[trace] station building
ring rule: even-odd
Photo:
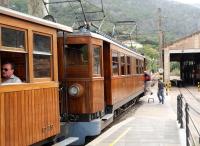
[[[164,78],[165,82],[169,82],[170,80],[170,62],[174,61],[179,62],[180,62],[180,79],[184,84],[189,85],[197,85],[197,84],[200,80],[200,35],[200,31],[180,39],[171,44],[166,46],[163,50],[164,50]]]

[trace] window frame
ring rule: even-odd
[[[28,44],[28,29],[25,29],[21,28],[8,25],[0,24],[0,52],[15,53],[17,53],[24,54],[25,64],[26,69],[25,71],[26,77],[25,76],[26,80],[25,84],[26,83],[30,82],[29,67],[29,63],[28,65],[29,59]],[[22,48],[11,47],[3,46],[2,43],[2,27],[15,30],[23,31],[24,33],[24,41],[25,45],[24,49]],[[2,64],[1,55],[0,57],[0,69],[1,67],[1,62]],[[2,83],[1,74],[0,75],[0,83]]]
[[[92,73],[93,77],[101,77],[102,75],[102,46],[93,44],[91,45],[92,47]],[[93,71],[94,67],[94,50],[95,48],[99,48],[99,60],[100,70],[99,74],[94,73],[94,69]]]
[[[131,67],[131,56],[126,56],[126,65],[127,75],[131,75],[132,74]],[[128,67],[129,69],[130,72],[128,74]],[[128,59],[129,57],[129,61],[128,63]]]
[[[136,58],[136,74],[140,74],[139,65],[139,59]]]
[[[32,57],[32,62],[33,60],[32,66],[33,78],[33,82],[40,82],[49,81],[53,81],[54,71],[53,56],[53,35],[51,34],[44,33],[36,31],[32,31],[32,55],[31,53]],[[34,55],[41,55],[50,56],[50,76],[48,77],[35,77],[34,72]],[[50,37],[50,53],[44,52],[42,54],[42,50],[40,53],[40,51],[36,51],[35,50],[36,54],[34,54],[34,34],[40,35],[43,36]]]
[[[120,75],[122,76],[126,76],[127,74],[127,69],[126,71],[127,65],[127,61],[126,60],[127,58],[125,54],[124,53],[120,53]],[[124,74],[122,74],[122,65],[124,65]],[[122,64],[122,61],[121,57],[124,57],[124,61]]]
[[[121,53],[117,52],[119,51],[113,50],[111,52],[111,60],[112,64],[111,63],[112,67],[111,65],[112,72],[112,76],[115,77],[120,75],[120,63],[119,54]],[[118,74],[117,75],[113,74],[113,63],[119,64],[118,65]],[[117,54],[117,59],[118,61],[117,62],[113,61],[113,56],[112,58],[113,55],[112,54],[115,53]]]
[[[7,51],[12,52],[25,53],[29,53],[27,52],[28,50],[28,39],[27,34],[28,36],[28,31],[29,30],[16,27],[12,27],[14,26],[0,24],[0,51]],[[25,35],[24,37],[24,41],[25,45],[24,49],[22,48],[11,47],[3,46],[2,43],[2,27],[15,30],[22,31],[23,31]]]
[[[87,64],[81,64],[83,65],[79,64],[68,64],[66,63],[66,67],[78,67],[82,66],[89,67],[90,61],[90,46],[86,43],[81,43],[79,44],[68,44],[68,46],[73,45],[83,45],[87,46],[87,60],[88,58],[87,62],[88,60]],[[66,47],[68,48],[64,48],[67,49],[71,47]],[[66,57],[67,59],[67,55],[66,53]],[[69,61],[65,61],[67,62]]]

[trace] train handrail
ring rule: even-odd
[[[182,94],[181,94],[177,96],[177,118],[179,125],[180,123],[180,128],[185,128],[186,130],[186,145],[189,146],[196,146],[198,142],[198,146],[200,143],[200,131],[197,127],[197,124],[195,124],[195,120],[192,118],[191,114],[191,110],[195,113],[199,115],[200,115],[200,112],[198,111],[189,104],[183,96]],[[195,131],[198,136],[198,141],[196,141],[193,134],[194,134]],[[193,128],[194,131],[192,131],[192,126]]]

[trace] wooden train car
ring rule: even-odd
[[[73,32],[71,28],[34,17],[23,14],[15,11],[0,7],[0,66],[7,61],[12,62],[16,65],[14,74],[22,80],[22,83],[16,84],[4,84],[0,80],[0,146],[25,146],[33,144],[53,136],[60,132],[59,96],[58,70],[57,55],[57,31],[60,30],[69,32]]]
[[[70,128],[69,133],[73,136],[81,137],[83,141],[86,136],[92,136],[100,133],[107,123],[102,122],[102,120],[112,122],[114,115],[117,115],[118,110],[127,105],[127,103],[136,101],[140,95],[144,94],[144,63],[145,57],[106,37],[99,34],[87,31],[85,32],[70,33],[65,41],[62,36],[59,40],[58,47],[60,52],[58,53],[60,57],[64,59],[59,61],[59,70],[60,74],[59,78],[60,82],[63,82],[67,89],[68,101],[68,106],[63,107],[63,111],[68,111],[68,116],[70,121],[74,122]],[[62,45],[64,40],[66,43],[65,47]]]

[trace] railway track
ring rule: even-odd
[[[183,88],[178,88],[180,93],[183,94],[182,92],[184,92],[184,90],[190,94],[192,98],[193,98],[200,103],[200,97],[196,97],[198,96],[195,95],[194,88],[192,92],[190,88],[192,87],[189,88],[185,87],[181,87]],[[197,91],[196,93],[198,93]],[[200,92],[199,95],[200,96]]]
[[[191,87],[181,87],[183,88],[178,88],[178,89],[181,95],[182,94],[184,98],[184,99],[187,103],[191,105],[191,107],[192,107],[199,112],[200,112],[200,93],[198,93],[198,91]]]
[[[178,88],[179,92],[183,95],[182,101],[183,99],[183,105],[184,105],[182,109],[183,111],[183,126],[184,124],[186,128],[187,126],[188,127],[188,135],[189,135],[187,139],[188,140],[187,142],[195,146],[199,146],[200,142],[199,140],[200,134],[200,116],[199,118],[200,112],[200,94],[196,89],[189,87],[184,87],[182,88]],[[187,112],[188,118],[188,122],[187,124],[186,122],[186,117],[185,104],[188,103],[188,108]],[[186,133],[187,135],[187,132]]]

